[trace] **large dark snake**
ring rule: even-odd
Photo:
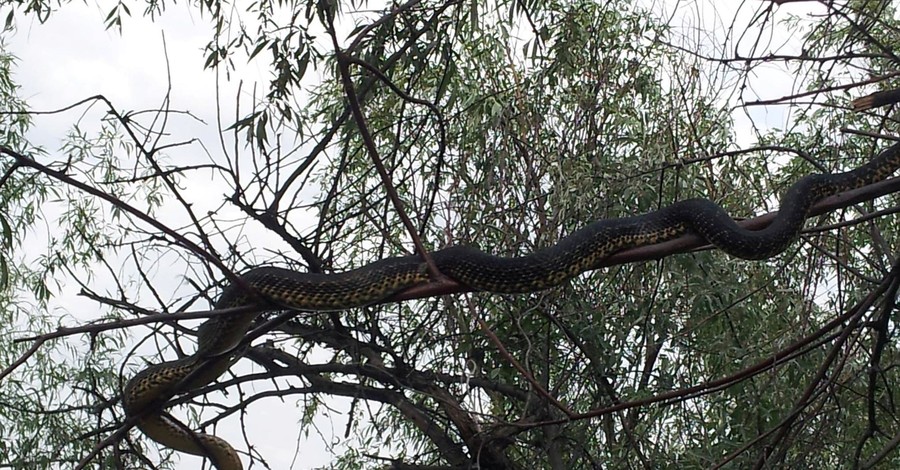
[[[618,251],[673,239],[687,232],[693,232],[730,255],[751,260],[765,259],[781,253],[797,238],[812,205],[828,196],[885,179],[900,167],[900,144],[895,144],[862,166],[845,173],[808,175],[792,185],[782,197],[778,214],[768,227],[753,231],[741,228],[722,208],[707,199],[691,199],[678,202],[656,211],[636,216],[596,221],[560,240],[557,244],[520,257],[498,257],[470,247],[454,246],[430,253],[440,272],[472,290],[505,293],[532,292],[556,286],[583,272],[597,268],[604,259]],[[162,412],[161,405],[177,392],[197,389],[215,380],[236,359],[234,351],[259,312],[213,317],[198,330],[198,349],[195,354],[178,360],[150,366],[131,379],[124,389],[123,404],[127,416],[136,418],[137,427],[154,440],[175,450],[210,457],[219,470],[241,470],[242,465],[235,450],[225,441],[212,435],[191,432]],[[405,256],[378,261],[357,269],[335,274],[302,273],[271,267],[251,269],[241,277],[242,283],[281,308],[315,311],[348,309],[376,303],[412,286],[429,282],[426,266],[419,256]],[[253,303],[253,298],[238,284],[232,284],[223,291],[214,308],[221,309]]]

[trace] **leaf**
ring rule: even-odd
[[[259,117],[262,112],[256,112],[244,118],[240,119],[233,124],[224,130],[239,130],[249,126]]]
[[[257,146],[261,149],[265,149],[267,141],[267,132],[266,128],[268,121],[268,114],[262,114],[259,120],[257,121],[256,126],[255,135],[256,133]]]
[[[0,290],[4,290],[8,288],[9,284],[9,271],[7,262],[4,256],[0,255]]]
[[[251,60],[257,56],[269,43],[267,40],[263,40],[259,42],[258,42],[256,46],[251,53],[248,58],[248,60]]]
[[[3,217],[3,214],[0,214],[0,232],[1,230],[0,236],[2,236],[3,244],[9,247],[13,244],[13,235],[11,227],[5,217]]]
[[[296,67],[296,80],[298,81],[303,78],[305,74],[309,64],[310,57],[309,52],[306,52],[298,59]]]

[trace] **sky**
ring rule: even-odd
[[[237,91],[237,81],[218,80],[212,72],[203,70],[204,46],[211,33],[205,21],[183,3],[171,5],[157,22],[138,17],[128,19],[121,33],[104,29],[105,10],[94,3],[73,2],[58,9],[44,25],[20,16],[17,31],[7,42],[8,50],[20,58],[14,79],[22,86],[20,94],[34,110],[50,110],[62,108],[92,95],[102,93],[122,110],[155,109],[161,104],[171,78],[172,108],[189,110],[198,118],[176,117],[168,129],[172,134],[166,141],[197,139],[206,146],[195,144],[171,152],[173,158],[205,158],[205,152],[217,153],[216,103],[231,104]],[[332,454],[341,450],[328,448],[329,444],[341,441],[346,420],[347,401],[330,402],[333,409],[314,421],[321,434],[301,439],[297,452],[299,411],[293,398],[284,403],[277,400],[268,400],[251,405],[242,422],[234,415],[215,431],[217,435],[241,447],[243,440],[239,426],[244,426],[253,443],[274,469],[303,469],[329,465]],[[87,130],[94,129],[104,110],[96,106],[82,106],[58,115],[36,117],[29,139],[54,154],[74,121]],[[709,1],[679,13],[690,2],[662,2],[656,7],[684,17],[680,24],[685,32],[704,29],[721,32],[736,14],[745,19],[753,15],[756,3],[743,1],[740,11],[724,11],[725,7]],[[735,113],[740,144],[751,144],[750,117],[758,125],[783,126],[788,118],[783,109],[758,107],[751,110],[749,115]],[[77,295],[76,286],[63,286],[54,308],[65,308],[77,322],[96,319],[96,305]],[[768,69],[757,70],[755,79],[765,85],[757,90],[766,99],[789,94],[794,84],[784,70]],[[190,193],[198,210],[217,207],[224,197],[226,191],[208,187],[208,182],[198,181],[198,190]],[[255,64],[240,67],[237,76],[245,80],[244,90],[251,89],[248,85],[265,79],[265,72]],[[781,29],[771,35],[772,44],[791,44],[791,31]],[[176,278],[161,276],[158,288],[176,290],[185,288]],[[779,8],[779,14],[815,10],[815,4],[788,5]],[[198,468],[199,459],[182,455],[178,469]],[[174,208],[160,214],[167,221],[186,220],[183,213]],[[254,235],[265,243],[278,243],[277,238],[262,232]],[[699,39],[716,48],[718,39],[714,36]],[[145,334],[147,330],[134,330],[136,337]],[[168,267],[163,263],[158,272],[163,275]],[[268,384],[259,384],[259,390],[266,389]],[[233,110],[226,110],[226,116],[233,116]],[[39,235],[32,243],[41,244]],[[216,95],[218,85],[222,99]]]

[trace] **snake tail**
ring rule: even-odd
[[[225,440],[210,434],[195,432],[185,429],[183,424],[173,421],[167,414],[155,414],[141,419],[137,426],[145,435],[158,443],[174,450],[190,454],[209,458],[219,470],[242,470],[243,465],[235,449]]]

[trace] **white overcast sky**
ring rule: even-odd
[[[19,16],[17,33],[8,39],[7,49],[19,58],[14,80],[22,86],[21,95],[35,111],[58,109],[95,94],[103,94],[122,110],[154,109],[160,106],[167,87],[167,74],[172,73],[172,109],[188,110],[205,123],[181,118],[167,129],[174,134],[168,141],[199,139],[214,155],[219,151],[216,123],[216,79],[212,72],[203,70],[203,48],[211,34],[205,18],[184,4],[169,3],[165,14],[155,22],[138,17],[127,19],[122,32],[105,30],[103,22],[108,4],[72,2],[61,7],[44,25]],[[296,452],[298,435],[296,422],[302,417],[294,401],[270,400],[252,405],[244,419],[247,435],[273,469],[302,469],[329,465],[332,453],[325,444],[338,444],[334,452],[339,452],[346,421],[339,413],[347,410],[346,402],[335,402],[335,412],[316,420],[324,439],[314,435],[300,444],[299,457]],[[689,7],[680,23],[686,32],[693,26],[713,33],[708,40],[714,43],[736,13],[720,10],[729,7],[712,1],[695,6],[688,2],[665,2],[678,8]],[[33,143],[44,146],[54,157],[67,131],[86,109],[82,107],[57,116],[37,116],[30,137]],[[766,99],[789,94],[794,83],[782,70],[768,68],[759,70],[757,91]],[[96,305],[76,296],[74,284],[71,289],[64,288],[54,305],[81,321],[95,320]],[[197,182],[197,191],[191,193],[199,205],[215,206],[225,196],[226,189],[209,188],[207,180]],[[751,110],[757,126],[784,126],[786,117],[783,110],[758,107]],[[241,447],[240,421],[233,416],[215,433]],[[236,84],[223,81],[222,105],[226,107],[225,116],[233,116],[233,100]],[[820,4],[801,4],[780,6],[778,17],[783,18],[785,12],[822,12]],[[740,144],[752,144],[747,119],[743,113],[736,113]],[[246,80],[264,80],[263,72],[250,66],[241,68],[239,75]],[[83,128],[94,129],[102,110],[98,107],[81,120]],[[758,5],[751,1],[743,5],[737,25],[745,24]],[[791,44],[791,32],[781,29],[773,34],[771,44]],[[190,158],[202,149],[197,145],[169,153]],[[179,469],[196,469],[199,459],[183,456]],[[170,64],[167,71],[163,34]]]

